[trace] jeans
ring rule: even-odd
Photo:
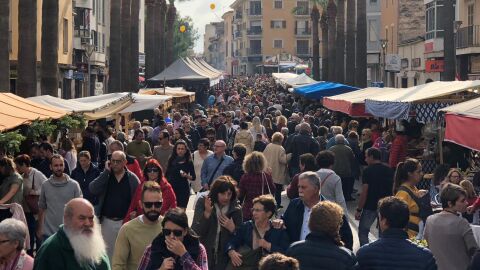
[[[352,177],[341,177],[342,188],[345,200],[352,200],[353,187],[355,179]]]
[[[39,249],[41,244],[41,242],[36,236],[37,221],[32,213],[28,212],[26,213],[25,214],[30,240],[30,249],[26,252],[31,256],[33,256],[34,251]],[[35,245],[36,242],[36,247]]]
[[[281,207],[281,194],[283,190],[283,185],[279,184],[275,184],[276,191],[275,192],[275,198],[277,205],[277,209],[280,205]]]
[[[362,213],[360,218],[358,230],[358,234],[360,245],[361,246],[362,246],[369,243],[368,234],[369,236],[370,229],[372,225],[375,221],[377,218],[377,211],[375,211],[364,209]]]

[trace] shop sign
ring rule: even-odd
[[[426,60],[425,63],[425,72],[427,73],[440,72],[444,72],[444,60]]]
[[[401,60],[399,55],[397,54],[387,54],[385,60],[385,70],[388,71],[395,72],[399,72],[401,68]]]

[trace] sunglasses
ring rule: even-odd
[[[162,207],[163,202],[143,202],[144,206],[147,208],[152,208],[153,206],[158,209]]]
[[[173,233],[175,237],[179,237],[182,236],[183,232],[182,230],[177,230],[165,229],[164,227],[163,231],[163,235],[166,236],[168,236],[172,234]]]
[[[158,173],[159,171],[159,169],[157,168],[147,168],[146,171],[148,173],[153,173],[151,172],[155,173]]]

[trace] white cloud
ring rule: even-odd
[[[217,22],[222,21],[222,16],[226,11],[232,10],[228,7],[236,0],[192,0],[183,2],[176,1],[175,5],[177,9],[177,11],[182,17],[189,16],[192,18],[195,28],[197,29],[200,36],[195,45],[194,50],[199,53],[203,52],[203,37],[205,30],[205,26],[211,22]],[[210,6],[213,2],[216,6],[214,10],[210,10]]]

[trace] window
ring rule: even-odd
[[[68,45],[69,47],[68,41],[69,37],[68,28],[68,21],[67,19],[63,19],[63,53],[66,54],[67,54],[69,50]]]
[[[250,4],[250,15],[260,15],[262,14],[261,5],[261,1],[251,1]]]
[[[416,58],[412,59],[412,68],[415,68],[420,67],[421,63],[421,59],[419,58]]]
[[[296,43],[297,47],[296,48],[297,55],[309,55],[309,40],[297,40]]]
[[[408,58],[405,58],[401,59],[401,68],[403,69],[407,69],[409,66],[409,60]]]
[[[274,0],[274,8],[277,9],[281,9],[283,8],[283,4],[282,0]]]
[[[286,28],[286,21],[284,20],[272,20],[271,23],[271,28],[273,29]]]
[[[475,5],[471,4],[469,6],[468,4],[468,9],[467,18],[468,26],[472,26],[474,22],[474,6]]]
[[[274,40],[274,48],[283,48],[283,40]]]
[[[106,45],[105,39],[105,35],[106,34],[102,33],[102,53],[105,53],[105,46],[106,48],[105,43]]]
[[[377,0],[370,0],[370,5],[376,5],[377,4]]]
[[[368,23],[369,30],[368,33],[369,41],[372,42],[377,42],[378,40],[378,38],[376,28],[376,20],[369,20]]]
[[[261,40],[250,40],[250,54],[254,54],[253,55],[257,54],[261,54],[262,52],[261,44]]]
[[[309,15],[309,1],[297,1],[297,6],[296,15]]]

